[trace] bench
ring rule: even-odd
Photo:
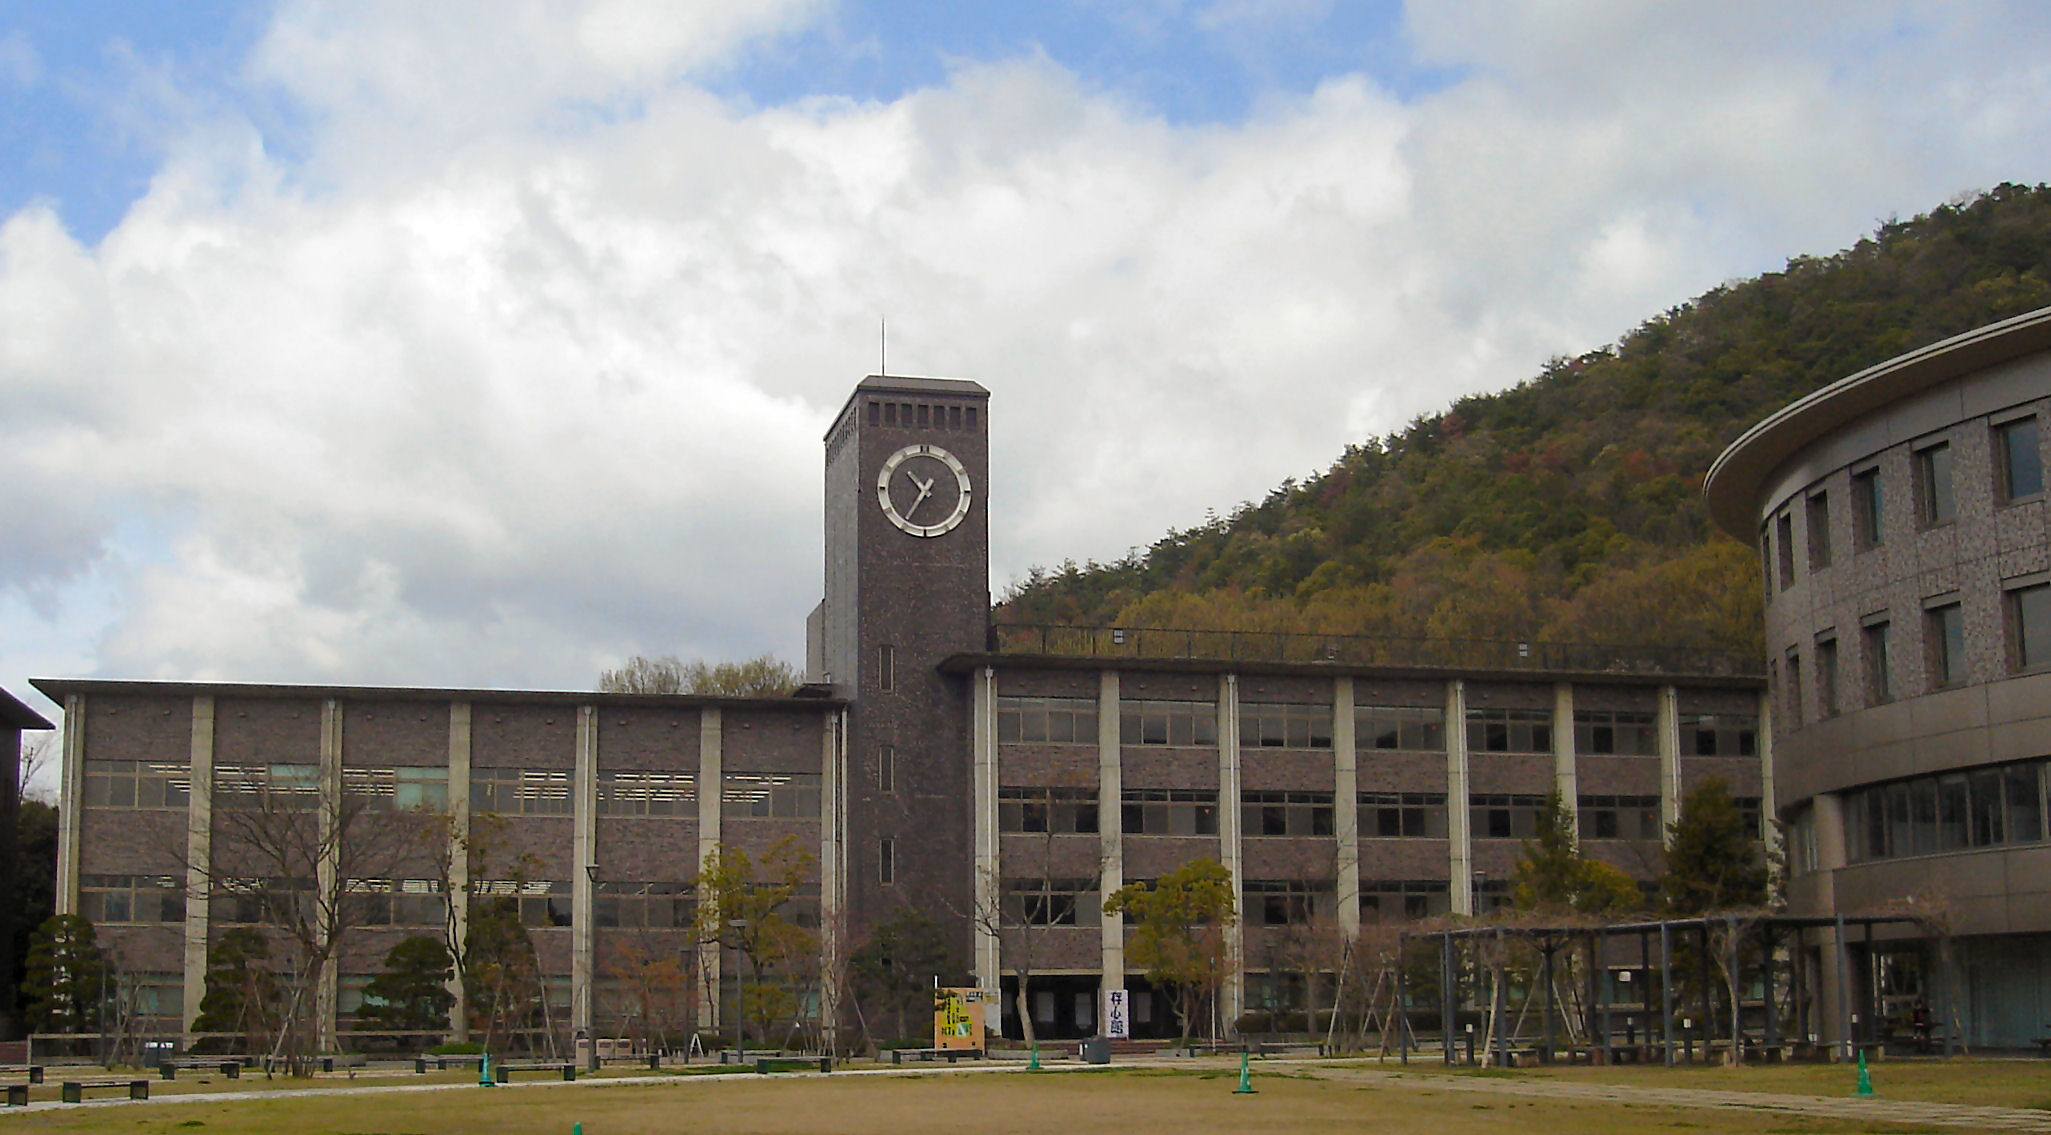
[[[503,1084],[510,1082],[511,1074],[516,1071],[560,1071],[562,1081],[574,1081],[577,1076],[577,1064],[573,1061],[506,1061],[493,1064],[493,1071],[496,1082]]]
[[[243,1065],[240,1058],[186,1057],[165,1059],[159,1065],[159,1072],[162,1079],[168,1081],[176,1079],[177,1072],[180,1068],[200,1071],[214,1070],[224,1077],[231,1079],[240,1079]]]
[[[28,1104],[29,1082],[12,1082],[0,1086],[5,1088],[5,1107],[26,1107]]]
[[[925,1048],[921,1049],[889,1049],[891,1062],[895,1065],[900,1065],[907,1060],[930,1061],[944,1058],[950,1065],[962,1058],[983,1059],[985,1055],[983,1049],[952,1049]]]
[[[761,1057],[755,1059],[754,1066],[756,1074],[767,1074],[779,1071],[802,1071],[815,1070],[822,1073],[831,1073],[832,1058],[827,1055],[817,1057]]]
[[[423,1054],[414,1059],[416,1074],[425,1074],[431,1066],[438,1071],[446,1071],[451,1064],[468,1066],[474,1068],[480,1064],[483,1058],[481,1054],[463,1054],[429,1055]]]
[[[45,1080],[45,1066],[38,1064],[0,1064],[0,1076],[25,1076],[28,1082],[32,1084],[42,1084]]]
[[[126,1087],[131,1100],[149,1100],[149,1080],[123,1077],[109,1077],[105,1078],[62,1081],[61,1098],[64,1103],[83,1103],[83,1094],[86,1090]]]
[[[1305,1055],[1314,1054],[1321,1057],[1326,1055],[1324,1042],[1262,1040],[1253,1042],[1249,1047],[1253,1055],[1265,1056],[1276,1055]]]

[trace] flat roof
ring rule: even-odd
[[[1715,460],[1705,480],[1703,495],[1711,519],[1720,528],[1748,544],[1756,541],[1762,493],[1786,461],[1827,434],[1889,405],[1959,377],[2051,347],[2051,306],[1965,332],[1904,354],[1834,382],[1786,406],[1748,429]]]
[[[1755,675],[1671,674],[1632,670],[1605,671],[1525,668],[1521,669],[1375,665],[1339,662],[1297,662],[1128,655],[1072,655],[1007,653],[958,653],[940,662],[939,669],[949,673],[967,673],[986,666],[998,669],[1104,670],[1287,675],[1298,676],[1349,676],[1396,680],[1442,681],[1454,678],[1522,683],[1563,681],[1582,684],[1736,688],[1763,691],[1766,679]]]
[[[705,708],[779,710],[835,710],[848,705],[845,699],[807,694],[778,697],[730,697],[684,694],[649,695],[580,691],[507,690],[497,689],[324,685],[308,684],[33,678],[30,684],[60,704],[68,695],[203,696],[284,699],[337,698],[413,701],[465,701],[503,704],[639,706],[682,709]]]
[[[5,690],[0,688],[0,724],[20,730],[49,730],[55,727],[53,723]]]

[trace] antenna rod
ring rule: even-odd
[[[879,317],[879,376],[887,376],[887,318]]]

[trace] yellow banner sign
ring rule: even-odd
[[[970,988],[937,988],[934,992],[934,1047],[938,1049],[978,1049],[983,1048],[987,991]]]

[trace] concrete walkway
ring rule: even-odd
[[[1496,1095],[1663,1106],[1685,1109],[1711,1108],[1839,1118],[1878,1124],[1931,1125],[1978,1130],[1997,1130],[2051,1133],[2051,1111],[1910,1101],[1881,1097],[1831,1097],[1735,1091],[1565,1082],[1559,1080],[1447,1075],[1360,1068],[1334,1068],[1328,1065],[1297,1068],[1320,1078],[1371,1082],[1390,1086]]]

